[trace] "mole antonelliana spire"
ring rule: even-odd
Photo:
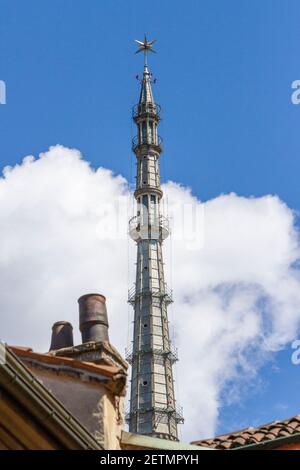
[[[162,141],[158,134],[158,126],[160,119],[160,106],[155,103],[152,92],[152,75],[148,69],[147,56],[149,52],[155,52],[152,48],[154,41],[148,41],[145,35],[144,41],[136,41],[139,45],[137,52],[144,52],[144,68],[138,104],[133,108],[133,119],[137,127],[137,135],[133,140],[133,148],[137,161],[136,189],[134,194],[137,204],[137,214],[129,221],[129,234],[137,244],[137,262],[135,287],[129,292],[129,302],[134,308],[134,323],[133,344],[127,354],[127,359],[132,365],[130,411],[127,416],[130,432],[149,435],[178,441],[177,423],[184,421],[176,409],[172,366],[177,359],[176,351],[172,349],[170,344],[167,308],[172,300],[164,279],[164,267],[162,251],[162,244],[169,234],[168,220],[161,214],[160,204],[163,194],[160,184],[160,168],[159,161],[162,150]]]

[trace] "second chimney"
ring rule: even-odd
[[[73,346],[73,329],[72,324],[66,321],[59,321],[55,323],[54,322],[52,329],[52,334],[50,350],[57,350],[59,349]]]
[[[108,320],[106,306],[106,299],[103,295],[97,294],[87,294],[82,296],[78,299],[79,307],[79,325],[82,336],[82,342],[84,343],[92,341],[99,342],[109,342],[108,329]]]

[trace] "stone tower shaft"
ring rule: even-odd
[[[177,360],[177,355],[170,343],[167,307],[172,302],[171,295],[167,288],[164,276],[164,268],[162,248],[163,242],[169,235],[168,220],[161,214],[160,203],[163,194],[160,183],[160,167],[159,162],[162,149],[162,140],[157,133],[160,119],[160,106],[155,103],[152,92],[151,75],[145,60],[143,76],[141,80],[141,86],[139,102],[133,109],[133,119],[137,128],[137,134],[133,141],[133,151],[136,155],[137,163],[136,189],[134,194],[137,205],[137,214],[129,221],[129,234],[137,245],[137,261],[135,286],[129,293],[129,301],[134,309],[134,330],[132,347],[126,356],[132,367],[130,411],[127,416],[130,432],[149,435],[174,440],[178,440],[177,423],[183,420],[176,410],[172,364]]]

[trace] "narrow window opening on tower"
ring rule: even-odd
[[[147,143],[147,125],[145,121],[142,124],[142,143]]]
[[[155,143],[157,143],[157,124],[156,123],[154,127],[155,131],[154,138]]]
[[[150,130],[150,143],[154,143],[154,139],[153,128],[153,121],[151,121],[149,122]]]

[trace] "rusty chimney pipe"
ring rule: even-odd
[[[55,323],[54,323],[52,327],[52,335],[51,342],[50,351],[73,346],[73,329],[72,324],[66,321],[59,321]]]
[[[79,307],[79,326],[82,336],[82,342],[84,343],[92,341],[100,341],[102,342],[109,341],[108,330],[108,320],[106,306],[106,299],[103,295],[97,294],[87,294],[82,296],[78,299]]]

